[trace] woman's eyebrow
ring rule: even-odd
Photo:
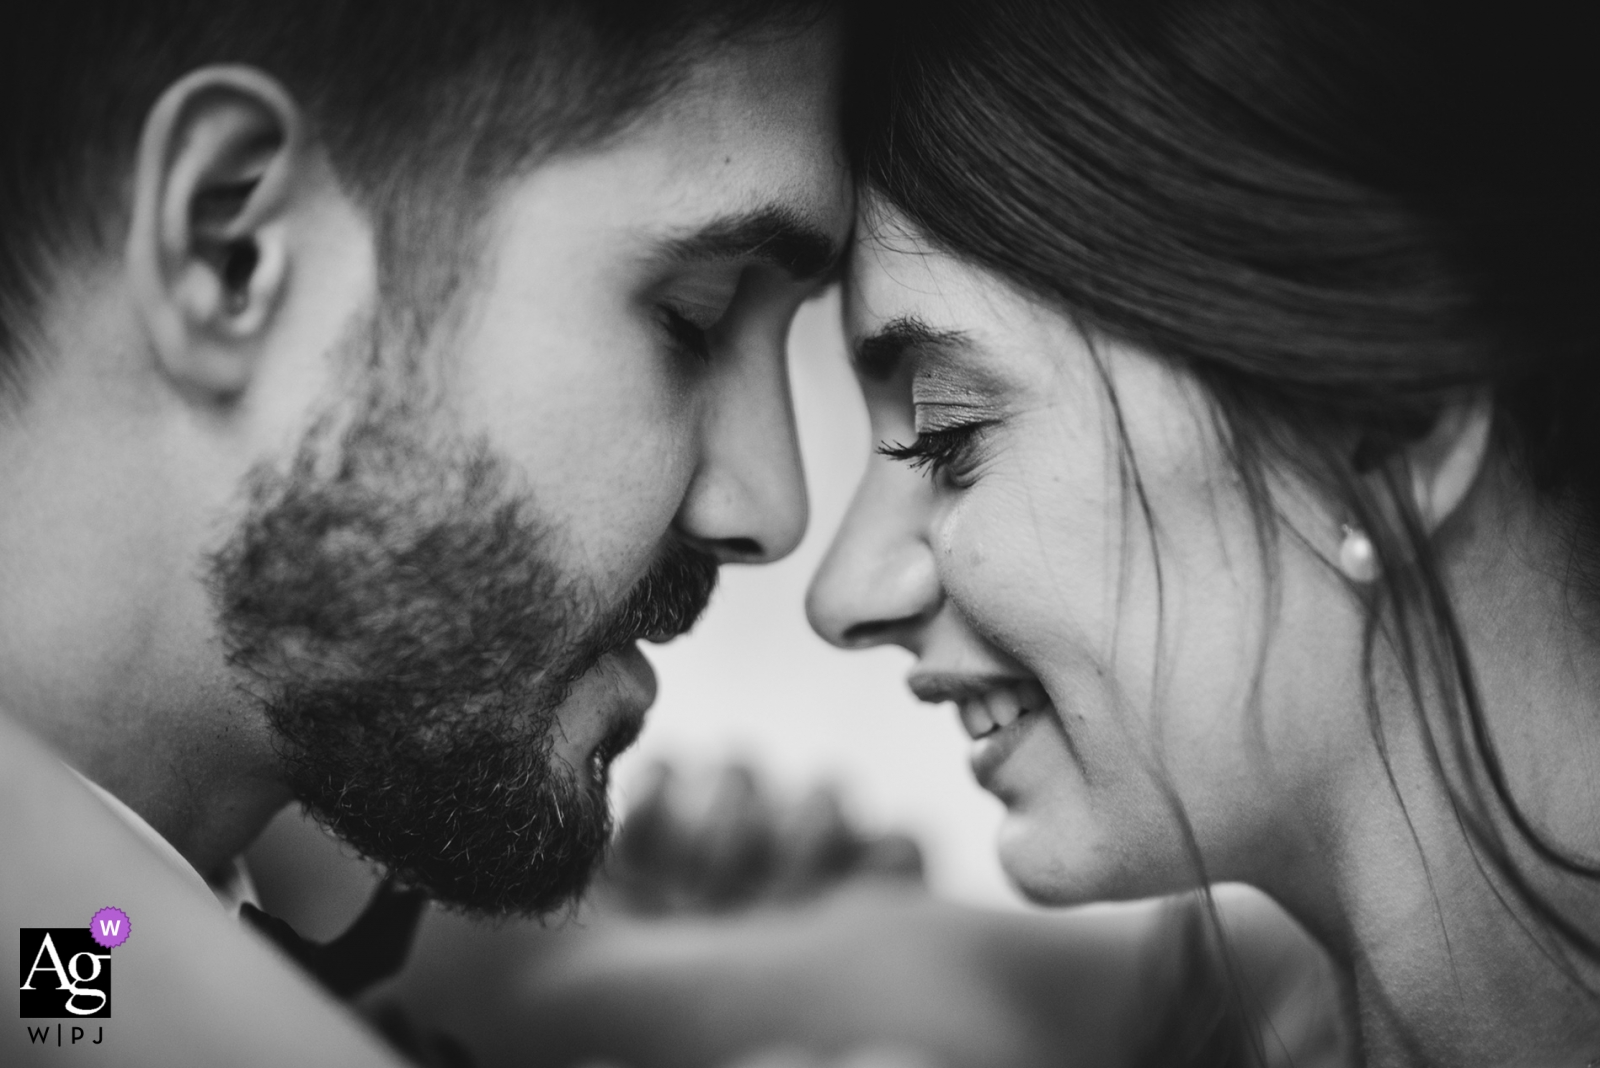
[[[943,350],[969,347],[971,338],[962,331],[936,329],[914,315],[892,319],[876,332],[859,340],[855,347],[854,362],[858,372],[872,381],[886,381],[895,374],[905,354],[912,350]]]

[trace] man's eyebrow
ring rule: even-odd
[[[854,359],[857,371],[873,381],[886,381],[894,375],[907,351],[919,349],[938,349],[969,346],[970,338],[961,331],[935,329],[916,317],[905,316],[892,319],[876,332],[860,340],[856,345]]]
[[[749,212],[715,219],[687,235],[669,240],[664,247],[665,257],[678,261],[708,261],[750,259],[766,263],[784,271],[797,281],[819,280],[834,270],[841,257],[841,246],[823,230],[786,207],[768,207]]]

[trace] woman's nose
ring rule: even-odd
[[[943,600],[933,556],[925,539],[927,512],[931,502],[931,483],[921,475],[876,455],[871,461],[836,537],[810,585],[806,610],[813,629],[831,644],[848,649],[891,643],[915,650],[925,624],[937,614]]]

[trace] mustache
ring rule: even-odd
[[[619,605],[598,628],[590,644],[596,659],[608,652],[637,641],[664,642],[689,631],[702,615],[715,591],[721,563],[713,554],[681,542],[672,542]]]

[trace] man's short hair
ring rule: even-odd
[[[23,384],[22,350],[60,262],[85,251],[108,251],[125,231],[126,180],[144,118],[162,92],[185,73],[208,63],[244,63],[278,77],[306,110],[312,137],[328,151],[339,182],[375,223],[383,304],[424,318],[447,303],[461,281],[464,229],[480,216],[489,190],[519,170],[561,152],[594,146],[620,131],[678,85],[693,63],[770,26],[799,27],[824,16],[825,0],[51,0],[8,15],[0,43],[0,401]]]

